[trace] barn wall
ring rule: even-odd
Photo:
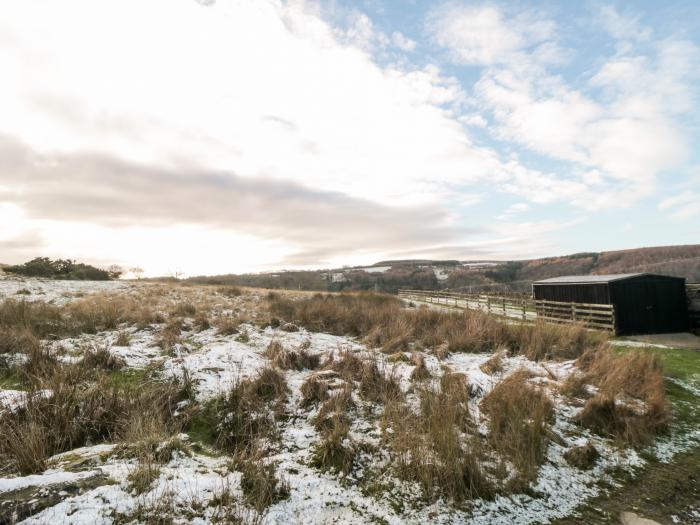
[[[688,314],[684,279],[655,276],[641,276],[609,283],[612,303],[616,305],[617,325],[620,333],[649,333],[683,331],[688,330]]]
[[[690,326],[695,329],[700,329],[700,284],[686,284],[686,289],[688,304]]]
[[[610,295],[607,283],[597,283],[593,284],[537,284],[533,285],[533,295],[535,299],[538,299],[563,302],[571,302],[597,304],[610,304]]]

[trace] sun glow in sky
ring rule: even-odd
[[[550,3],[387,1],[167,0],[99,2],[92,0],[7,0],[0,25],[0,262],[17,263],[39,255],[76,258],[86,262],[143,267],[150,276],[178,271],[191,275],[370,263],[387,258],[509,259],[663,244],[697,243],[700,239],[700,114],[697,103],[700,68],[700,4],[692,1]]]

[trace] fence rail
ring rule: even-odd
[[[552,323],[579,323],[591,328],[616,331],[615,312],[614,305],[559,302],[533,299],[529,297],[509,296],[497,296],[490,294],[463,294],[451,292],[441,292],[421,290],[402,290],[398,291],[399,296],[403,299],[463,309],[479,310],[490,314],[513,319],[517,319],[523,322],[533,322],[540,320]]]

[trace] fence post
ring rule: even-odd
[[[576,307],[575,303],[572,303],[571,306],[571,316],[573,321],[575,321],[577,320],[577,316]]]
[[[503,301],[503,312],[504,318],[506,315],[506,299],[504,296]]]

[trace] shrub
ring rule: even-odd
[[[8,266],[4,268],[5,272],[13,273],[33,277],[41,277],[55,279],[78,280],[103,280],[118,279],[121,274],[121,270],[104,270],[68,259],[65,260],[61,259],[54,260],[44,257],[38,257],[21,265]]]

